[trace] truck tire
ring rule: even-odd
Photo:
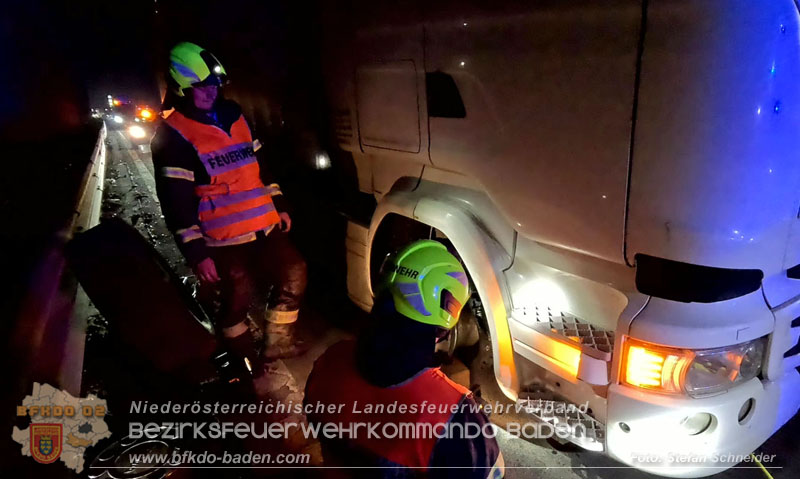
[[[130,353],[145,359],[158,371],[193,381],[197,381],[214,374],[215,369],[210,360],[218,346],[214,335],[201,323],[201,319],[207,320],[203,311],[174,275],[165,261],[145,239],[131,226],[116,217],[78,235],[67,244],[65,252],[69,265],[89,298],[108,322],[110,331]]]

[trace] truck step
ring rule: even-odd
[[[513,320],[509,324],[514,340],[515,351],[534,363],[574,383],[579,380],[600,386],[608,384],[614,343],[614,332],[606,330],[568,313],[540,306],[515,310],[512,314]]]
[[[613,352],[614,340],[614,332],[600,328],[588,322],[568,313],[555,311],[548,307],[537,307],[533,311],[536,322],[535,329],[540,330],[546,328],[553,334],[567,338],[581,345],[582,352],[594,358],[609,361]]]
[[[521,398],[518,403],[524,411],[538,421],[550,424],[556,432],[554,439],[561,439],[572,443],[584,449],[599,452],[605,451],[605,425],[580,410],[578,406],[569,402],[543,399]]]

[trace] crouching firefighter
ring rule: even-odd
[[[378,293],[372,314],[374,327],[354,341],[343,341],[329,348],[316,362],[307,383],[305,401],[309,421],[323,428],[327,423],[342,427],[338,433],[321,437],[325,463],[340,467],[374,467],[368,477],[433,477],[498,478],[504,475],[503,459],[494,436],[493,427],[468,390],[448,379],[436,364],[434,352],[436,343],[444,338],[457,323],[462,306],[470,296],[467,275],[458,260],[440,243],[424,239],[411,244],[398,253],[384,268],[383,289]]]
[[[298,355],[304,348],[294,340],[293,326],[306,285],[306,264],[288,238],[291,222],[279,185],[261,180],[267,176],[255,158],[258,142],[254,143],[251,132],[238,104],[222,97],[219,89],[226,81],[225,69],[211,53],[194,44],[184,42],[174,47],[170,53],[168,108],[175,109],[159,127],[151,144],[158,195],[166,222],[184,256],[202,283],[218,283],[221,294],[221,308],[215,318],[216,326],[228,347],[237,355],[255,360],[257,353],[246,319],[253,295],[255,278],[266,278],[274,287],[272,300],[266,312],[267,319],[266,346],[263,354],[268,359]]]

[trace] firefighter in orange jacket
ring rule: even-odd
[[[222,98],[219,90],[226,78],[225,69],[211,53],[192,43],[184,42],[171,49],[168,81],[174,110],[156,131],[151,147],[156,174],[157,191],[167,225],[174,235],[179,248],[201,281],[218,284],[221,291],[221,309],[214,321],[225,342],[234,353],[255,360],[256,352],[246,318],[253,295],[254,279],[264,275],[274,286],[274,293],[267,314],[265,358],[272,359],[300,354],[304,347],[295,339],[293,326],[306,285],[306,264],[288,238],[291,222],[279,185],[261,180],[265,175],[256,158],[258,143],[254,142],[238,103]]]
[[[307,383],[304,401],[310,422],[321,427],[341,427],[339,434],[321,438],[325,463],[340,467],[371,468],[368,477],[450,477],[484,479],[503,478],[504,466],[493,428],[468,389],[453,382],[440,371],[434,357],[435,344],[456,325],[462,306],[470,296],[467,275],[458,260],[439,242],[423,240],[408,245],[391,260],[383,291],[379,293],[372,314],[374,327],[355,341],[343,341],[329,348],[316,362]]]

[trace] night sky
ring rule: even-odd
[[[180,40],[192,41],[212,51],[227,69],[232,84],[225,90],[249,110],[278,110],[276,103],[291,97],[305,97],[291,92],[310,85],[299,85],[312,77],[316,67],[316,30],[312,2],[295,2],[240,0],[217,1],[203,0],[86,0],[75,2],[62,2],[42,0],[12,0],[4,4],[4,14],[0,22],[0,55],[6,67],[0,78],[0,139],[23,139],[71,128],[87,120],[89,107],[104,107],[107,94],[124,95],[136,101],[158,105],[169,48]],[[292,69],[296,74],[294,81],[289,79]],[[275,113],[262,111],[265,117]]]
[[[106,94],[125,95],[142,102],[153,104],[159,100],[156,54],[161,53],[153,50],[159,44],[154,19],[155,15],[154,2],[145,0],[122,0],[106,1],[92,0],[93,7],[86,20],[89,24],[87,28],[89,53],[93,63],[88,69],[87,83],[91,107],[104,106]]]
[[[4,11],[0,25],[0,56],[3,60],[5,73],[0,76],[0,129],[4,140],[22,140],[46,136],[51,132],[69,130],[85,122],[89,106],[95,106],[112,89],[124,90],[127,94],[152,99],[157,99],[157,78],[153,71],[152,52],[149,43],[153,37],[152,4],[147,1],[118,0],[112,1],[86,0],[74,3],[37,0],[13,0],[4,4]]]

